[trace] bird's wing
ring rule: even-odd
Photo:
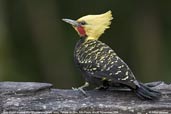
[[[101,48],[95,47],[96,48],[99,50],[94,53],[92,53],[89,57],[84,59],[84,60],[88,62],[80,64],[83,71],[84,71],[90,75],[88,76],[91,76],[95,78],[104,79],[108,80],[106,81],[111,81],[115,83],[116,82],[124,84],[130,86],[134,86],[133,82],[135,79],[135,78],[132,72],[124,61],[116,55],[116,53],[108,46],[103,43],[100,42],[99,46],[102,45]]]

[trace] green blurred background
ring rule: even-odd
[[[27,81],[46,82],[53,83],[54,86],[58,88],[71,88],[72,86],[76,87],[84,83],[84,81],[81,74],[74,65],[73,60],[73,55],[74,47],[79,38],[77,34],[71,26],[61,21],[62,18],[68,18],[75,19],[88,14],[99,14],[111,10],[114,18],[110,29],[109,29],[101,36],[100,40],[111,46],[116,52],[130,67],[139,81],[145,82],[161,80],[167,82],[171,82],[171,0],[110,0],[111,1],[103,0],[0,0],[0,81]]]

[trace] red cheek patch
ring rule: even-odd
[[[86,36],[86,33],[83,27],[82,26],[78,26],[77,29],[81,37],[82,35],[83,37]]]

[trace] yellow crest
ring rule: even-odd
[[[77,22],[85,21],[88,24],[84,25],[85,32],[86,30],[86,35],[88,36],[87,39],[97,40],[104,32],[107,28],[111,28],[109,26],[111,23],[112,18],[113,20],[112,13],[113,12],[109,11],[107,12],[102,14],[96,15],[89,15],[82,17],[77,20]]]

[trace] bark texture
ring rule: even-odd
[[[91,90],[86,91],[87,96],[83,95],[81,92],[68,89],[66,90],[53,88],[52,84],[45,83],[27,82],[0,82],[0,113],[57,113],[81,113],[88,114],[92,113],[97,114],[101,113],[110,114],[132,114],[136,113],[141,114],[145,113],[150,114],[166,114],[171,113],[171,84],[166,84],[163,82],[152,82],[147,84],[156,84],[158,85],[152,88],[162,92],[162,98],[156,101],[143,101],[138,98],[134,93],[129,91],[128,89],[116,90],[111,89],[107,91]]]

